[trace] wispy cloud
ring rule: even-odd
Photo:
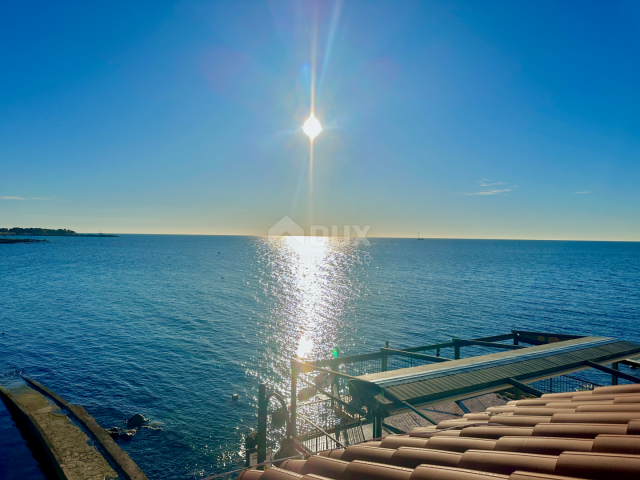
[[[20,201],[31,200],[41,200],[39,201],[53,200],[57,198],[55,197],[29,197],[9,196],[2,196],[0,199],[5,200],[16,200]]]
[[[580,191],[576,192],[573,193],[577,194],[589,194],[593,192],[590,191]]]
[[[469,196],[480,195],[496,195],[512,191],[512,189],[511,188],[507,188],[505,189],[499,189],[484,191],[475,192],[471,193],[466,193],[465,195]]]
[[[515,188],[517,188],[517,185],[509,185],[508,182],[497,182],[487,179],[483,179],[478,182],[479,183],[478,187],[484,189],[476,192],[472,192],[464,193],[464,195],[471,196],[480,196],[501,195],[505,195],[510,192]],[[503,186],[503,188],[498,188],[486,189],[489,187],[495,187],[498,186]]]
[[[479,186],[482,187],[488,187],[493,186],[504,185],[507,183],[505,182],[493,182],[490,180],[484,179],[479,182]]]

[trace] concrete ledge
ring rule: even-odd
[[[96,442],[103,450],[112,462],[116,464],[127,480],[148,480],[148,478],[128,455],[114,441],[111,437],[83,407],[71,404],[51,390],[32,379],[23,376],[23,379],[31,385],[54,400],[61,407],[67,409],[70,413],[91,435]]]
[[[26,407],[19,402],[11,393],[0,386],[0,395],[11,413],[17,416],[23,424],[28,430],[28,435],[35,439],[46,459],[50,468],[59,480],[69,480],[60,465],[60,461],[56,457],[54,448],[47,439],[47,437]]]

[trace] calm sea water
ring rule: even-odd
[[[296,355],[311,358],[328,358],[335,347],[344,355],[378,350],[387,339],[394,348],[508,331],[512,328],[614,336],[640,342],[640,249],[640,243],[371,239],[371,246],[344,240],[329,240],[303,244],[293,238],[125,235],[118,238],[50,237],[50,244],[0,245],[0,331],[0,373],[6,377],[23,371],[71,401],[83,405],[105,428],[120,424],[135,412],[150,418],[152,428],[141,429],[131,441],[119,443],[152,479],[189,479],[232,469],[241,459],[243,438],[256,424],[256,397],[259,380],[287,392],[289,359]],[[8,447],[0,442],[0,461],[7,458]],[[234,391],[240,395],[238,403],[230,400]]]

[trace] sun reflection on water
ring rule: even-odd
[[[286,237],[265,237],[258,239],[259,266],[262,299],[267,303],[262,323],[263,331],[259,333],[265,339],[267,355],[261,361],[261,375],[268,381],[285,391],[289,388],[289,372],[290,360],[297,357],[306,360],[330,358],[332,350],[347,340],[341,337],[347,316],[354,311],[363,287],[362,281],[354,272],[363,263],[364,247],[353,239],[322,237]]]
[[[306,335],[308,334],[303,334],[300,339],[296,355],[298,358],[303,359],[307,358],[313,350],[313,339]]]

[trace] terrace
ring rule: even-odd
[[[453,426],[474,420],[474,415],[484,418],[487,409],[504,405],[510,400],[540,397],[544,394],[590,391],[605,384],[640,383],[640,379],[621,370],[621,364],[635,369],[639,364],[631,358],[640,354],[640,346],[627,341],[604,337],[593,337],[514,330],[506,334],[470,339],[454,338],[449,342],[398,349],[390,348],[388,343],[377,352],[310,362],[292,360],[290,402],[288,406],[280,394],[260,385],[257,443],[257,464],[267,460],[267,443],[268,405],[271,398],[278,398],[281,406],[272,413],[269,440],[286,446],[278,453],[280,458],[302,452],[308,454],[351,445],[393,434],[404,434],[416,428],[432,427],[445,421]]]

